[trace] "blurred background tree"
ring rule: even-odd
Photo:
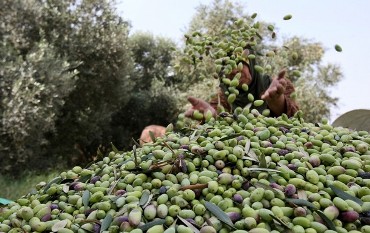
[[[130,76],[133,65],[131,52],[128,46],[128,35],[129,25],[117,15],[112,4],[107,1],[76,1],[72,0],[60,1],[55,0],[47,1],[17,1],[5,0],[0,3],[0,18],[2,23],[0,27],[2,57],[6,62],[2,64],[3,71],[0,75],[2,93],[6,98],[2,98],[2,124],[1,132],[3,144],[1,158],[9,158],[8,163],[2,160],[4,171],[18,172],[17,168],[24,167],[44,169],[59,162],[62,167],[65,161],[73,163],[77,155],[78,160],[89,160],[92,151],[87,148],[96,148],[102,140],[103,130],[109,127],[111,115],[121,106],[127,104],[133,85]]]
[[[107,132],[107,136],[118,148],[131,149],[134,143],[132,139],[137,140],[143,128],[148,125],[153,124],[162,125],[166,126],[170,123],[175,121],[181,107],[181,102],[179,97],[180,93],[173,83],[175,73],[171,64],[174,58],[175,43],[167,38],[154,36],[150,33],[136,33],[130,36],[129,41],[130,48],[132,52],[132,58],[134,61],[134,68],[131,74],[132,81],[135,83],[134,91],[130,95],[129,101],[126,105],[122,105],[113,116],[110,127],[111,131]]]

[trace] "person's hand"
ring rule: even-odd
[[[192,107],[188,109],[185,113],[185,116],[191,118],[193,118],[194,111],[197,110],[202,113],[204,114],[209,110],[212,114],[214,118],[217,114],[216,110],[207,102],[201,99],[190,96],[189,98],[188,96],[188,100],[192,105]]]
[[[287,83],[285,79],[286,70],[282,70],[278,75],[278,77],[274,78],[271,83],[269,87],[264,93],[261,97],[262,100],[268,101],[276,99],[283,95],[285,91]]]
[[[285,98],[284,94],[286,89],[287,83],[286,79],[285,78],[286,70],[283,70],[279,72],[278,77],[274,78],[271,83],[269,87],[263,94],[260,98],[266,102],[272,112],[273,112],[277,115],[281,115],[284,112],[285,108]]]

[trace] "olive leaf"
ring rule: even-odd
[[[98,169],[94,175],[95,176],[99,176],[103,171],[103,169]]]
[[[116,182],[117,180],[117,172],[116,167],[113,167],[114,179]]]
[[[245,153],[246,154],[248,154],[250,150],[251,142],[249,139],[246,139],[245,148],[244,147]]]
[[[158,219],[154,220],[143,225],[138,227],[140,229],[144,232],[154,226],[158,225],[162,225],[166,222],[165,221],[164,219]]]
[[[53,183],[56,183],[57,184],[61,182],[62,180],[63,179],[59,176],[57,177],[56,177],[49,182],[44,188],[44,193],[48,190]]]
[[[243,156],[242,159],[248,160],[256,162],[260,162],[259,161],[253,158],[245,156]]]
[[[280,121],[274,126],[279,127],[283,127],[287,129],[289,129],[293,127],[293,125],[283,121]]]
[[[290,203],[292,203],[299,206],[305,206],[309,207],[313,209],[314,209],[318,208],[313,204],[310,202],[306,200],[300,199],[287,198],[284,200]]]
[[[276,194],[279,192],[277,191],[273,188],[268,185],[264,184],[260,182],[257,182],[252,185],[258,188],[259,186],[259,188],[263,188],[263,189],[272,191]]]
[[[330,220],[323,212],[319,210],[315,210],[315,211],[322,219],[327,227],[331,230],[336,231],[336,228],[333,222],[333,221]]]
[[[239,133],[234,133],[236,134],[232,134],[228,136],[226,136],[222,138],[220,138],[220,141],[223,141],[235,138],[239,136],[241,136],[241,134]]]
[[[113,219],[112,215],[108,214],[107,214],[103,220],[101,225],[100,232],[100,233],[108,229]]]
[[[363,201],[360,199],[347,193],[336,187],[332,185],[329,185],[329,186],[333,191],[336,195],[344,200],[348,199],[353,201],[359,204],[359,205],[363,205]]]
[[[194,130],[194,131],[190,137],[190,140],[194,140],[195,138],[195,136],[198,130]]]
[[[297,192],[298,198],[304,200],[309,200],[307,198],[307,194],[305,190],[298,190]]]
[[[121,178],[113,182],[110,188],[107,193],[109,196],[113,191],[114,189],[121,179]]]
[[[51,232],[56,232],[61,229],[62,229],[67,225],[68,221],[69,220],[66,219],[62,220],[54,224],[51,229],[53,231]]]
[[[261,154],[259,157],[260,164],[259,162],[260,169],[261,168],[267,168],[267,164],[266,159],[264,154]]]
[[[200,232],[195,226],[185,219],[179,216],[177,216],[183,223],[191,229],[194,233],[198,233]]]
[[[205,204],[204,204],[207,209],[222,222],[226,224],[232,228],[235,228],[229,216],[221,209],[216,205],[210,202],[206,201]]]
[[[274,172],[281,173],[281,171],[274,169],[264,168],[260,168],[256,167],[258,168],[247,168],[247,170],[252,171],[259,171]]]
[[[100,158],[104,157],[103,153],[101,151],[99,147],[97,150],[97,154],[99,158]],[[90,163],[92,164],[95,162],[93,161]]]
[[[63,179],[61,182],[60,180],[60,184],[64,184],[73,182],[75,180],[71,178],[65,178],[67,179]]]
[[[91,230],[85,228],[87,228],[90,226],[83,226],[85,225],[81,226],[80,226],[76,224],[73,224],[79,227],[81,229],[85,231],[91,233],[95,233]]]
[[[151,139],[151,140],[154,144],[156,142],[156,138],[153,131],[149,131],[149,135]]]
[[[69,185],[65,184],[62,186],[62,189],[64,193],[68,193],[69,189]]]
[[[119,167],[125,164],[130,161],[134,161],[133,160],[132,158],[125,160],[121,162],[121,163],[117,165]]]
[[[360,216],[360,220],[361,224],[366,225],[370,225],[370,217],[368,217]]]
[[[145,161],[153,157],[153,155],[154,154],[150,153],[146,155],[141,158],[141,161]]]
[[[358,177],[360,177],[364,179],[370,179],[370,172],[359,172],[358,175]]]
[[[272,214],[269,214],[271,217],[281,225],[288,229],[292,229],[292,227],[288,225],[285,221],[279,218]]]
[[[136,149],[136,145],[133,145],[133,149],[134,159],[135,165],[137,168],[138,164],[137,156]]]
[[[90,175],[85,175],[80,177],[79,180],[79,181],[83,183],[91,179],[92,175],[93,174],[88,174]]]
[[[132,139],[132,140],[136,146],[140,148],[141,147],[139,143],[133,138]]]
[[[84,206],[85,209],[87,209],[89,204],[89,200],[91,195],[89,190],[85,190],[83,193],[82,198],[82,202]]]
[[[311,170],[313,169],[313,166],[311,165],[312,164],[306,161],[305,164],[308,169]]]
[[[112,149],[115,153],[119,153],[119,150],[115,147],[113,143],[111,142]]]
[[[144,190],[141,197],[139,201],[139,205],[142,206],[143,206],[148,202],[150,195],[150,191],[146,190]]]
[[[248,156],[254,160],[254,161],[259,162],[259,161],[258,157],[253,149],[251,151],[250,149],[248,153],[247,154]]]
[[[305,157],[309,157],[309,153],[304,150],[304,148],[300,147],[299,146],[298,151],[304,155]],[[308,165],[311,165],[311,167],[312,167],[313,166],[311,164]],[[308,163],[307,161],[306,163]],[[309,168],[311,169],[312,169],[312,168]]]

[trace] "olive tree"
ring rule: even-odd
[[[44,167],[48,164],[59,164],[53,159],[58,158],[60,162],[72,161],[74,157],[90,160],[96,151],[97,146],[103,141],[103,132],[110,124],[112,116],[119,108],[127,103],[134,84],[130,77],[133,67],[133,62],[128,44],[129,24],[116,13],[113,1],[84,1],[68,0],[64,1],[52,0],[48,1],[42,0],[17,1],[5,0],[0,2],[0,42],[2,71],[0,75],[1,101],[1,132],[2,158],[8,158],[9,164],[2,163],[14,172],[15,161],[22,161],[31,167]],[[39,149],[27,149],[36,145]]]
[[[165,126],[174,121],[179,111],[179,90],[173,85],[174,73],[171,63],[174,58],[174,50],[176,50],[176,44],[169,39],[162,37],[154,36],[150,33],[137,32],[129,37],[129,44],[134,62],[134,68],[131,77],[135,84],[134,91],[130,95],[127,105],[122,105],[114,115],[111,124],[111,132],[107,133],[106,137],[110,137],[116,146],[122,148],[130,148],[133,144],[132,139],[136,140],[145,126],[152,124],[156,124]]]

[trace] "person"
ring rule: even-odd
[[[139,141],[140,145],[142,145],[145,143],[150,142],[152,141],[152,136],[151,138],[150,132],[153,132],[153,135],[156,139],[156,137],[160,137],[164,135],[166,131],[166,128],[160,125],[149,125],[144,128],[144,129],[141,133]]]
[[[248,97],[248,94],[252,94],[255,100],[259,99],[264,100],[263,105],[257,107],[251,106],[261,112],[265,109],[270,109],[270,116],[277,117],[285,113],[289,117],[293,116],[299,109],[298,104],[290,97],[295,90],[295,89],[291,81],[285,77],[286,75],[286,70],[281,70],[276,77],[271,77],[267,75],[262,75],[254,68],[256,64],[255,59],[250,59],[243,61],[243,66],[241,70],[233,70],[227,77],[231,80],[237,72],[241,72],[241,76],[239,80],[239,85],[237,88],[239,92],[234,102],[230,105],[227,100],[225,92],[228,91],[228,87],[224,83],[220,83],[219,89],[217,95],[208,102],[202,99],[191,96],[188,97],[188,100],[192,106],[184,113],[186,117],[192,118],[195,109],[204,114],[209,110],[215,118],[217,114],[218,105],[220,104],[225,110],[230,112],[237,107],[244,107],[251,103]],[[242,88],[242,84],[247,84],[249,88],[246,92]],[[155,130],[161,130],[164,132],[162,128],[151,128]],[[146,136],[142,134],[143,138]],[[249,53],[252,51],[246,51]]]
[[[255,65],[255,59],[249,59],[248,61],[244,61],[240,79],[238,88],[239,94],[231,106],[228,102],[225,93],[227,90],[227,86],[223,83],[221,83],[217,95],[208,102],[192,96],[188,97],[188,101],[193,105],[185,112],[185,117],[192,117],[195,110],[204,113],[209,109],[215,117],[217,113],[217,106],[220,104],[229,112],[237,107],[242,107],[246,106],[251,102],[248,98],[249,93],[253,95],[254,100],[259,99],[264,100],[264,105],[255,108],[261,112],[265,109],[269,109],[271,113],[270,115],[276,117],[281,115],[284,113],[291,117],[299,110],[297,103],[291,98],[291,94],[295,91],[295,89],[292,83],[289,79],[285,78],[286,70],[282,70],[277,76],[272,78],[267,75],[262,75],[254,69]],[[239,70],[234,70],[227,76],[231,80],[238,71]],[[247,84],[249,86],[248,91],[245,91],[241,88],[243,84]]]

